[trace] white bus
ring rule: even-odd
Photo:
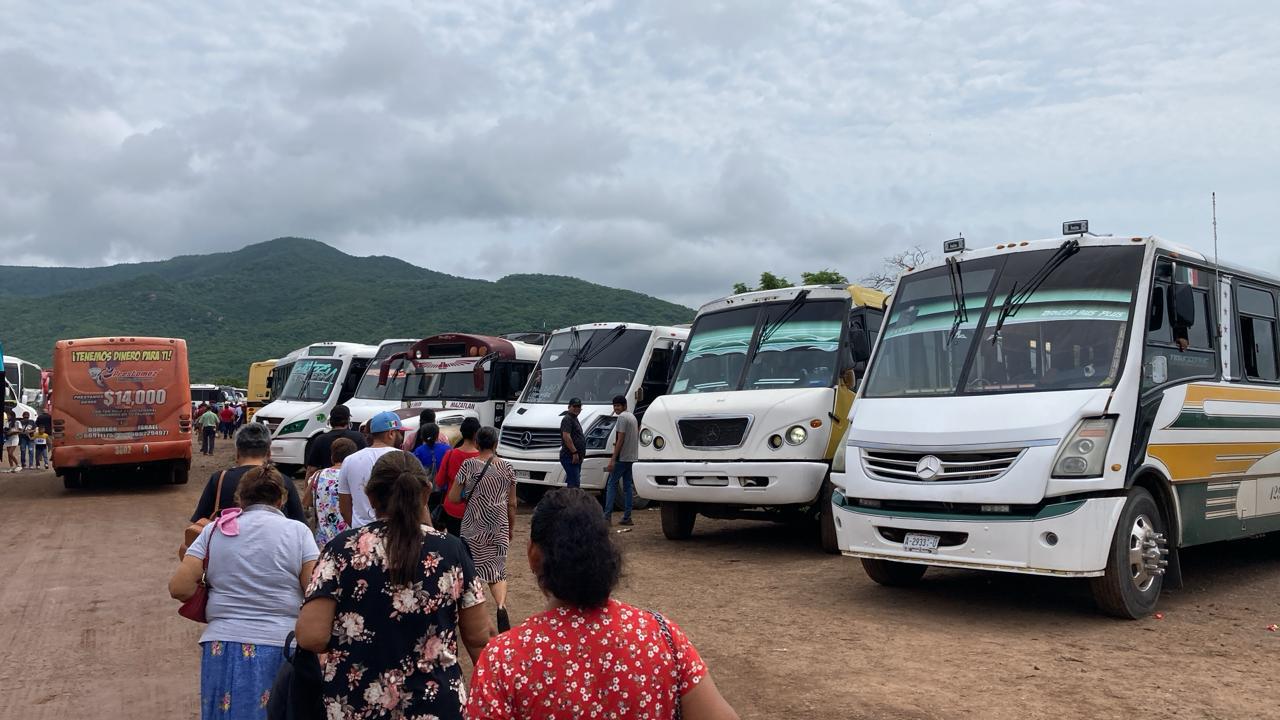
[[[202,404],[209,405],[221,405],[234,399],[227,394],[228,387],[209,384],[190,384],[190,388],[193,410]]]
[[[391,388],[395,373],[400,373],[401,403],[397,405],[406,430],[417,430],[419,414],[426,408],[437,412],[437,424],[454,432],[466,417],[476,417],[483,426],[502,427],[509,407],[520,395],[542,352],[542,346],[496,337],[448,332],[415,342],[405,353],[383,360],[381,371],[383,384]]]
[[[641,418],[651,403],[665,392],[689,329],[614,322],[581,325],[558,330],[550,337],[538,365],[521,398],[508,415],[500,437],[499,454],[511,463],[516,472],[518,493],[525,502],[534,502],[546,488],[565,485],[564,471],[559,461],[561,417],[570,399],[576,397],[584,403],[579,419],[587,438],[586,453],[582,460],[581,487],[588,489],[603,489],[607,478],[604,468],[610,456],[615,417],[612,413],[612,397],[625,394],[631,410]]]
[[[385,339],[378,347],[374,357],[365,370],[352,398],[345,403],[351,413],[352,427],[359,427],[376,415],[385,411],[394,411],[401,408],[406,360],[400,359],[391,367],[385,383],[382,379],[382,368],[385,361],[392,356],[403,356],[417,341],[413,339]]]
[[[640,435],[640,460],[633,470],[639,496],[661,502],[663,532],[668,539],[689,539],[698,515],[720,518],[759,518],[781,520],[807,515],[817,521],[823,548],[838,553],[831,508],[830,462],[844,440],[858,376],[883,318],[884,293],[856,286],[809,286],[740,294],[713,301],[700,308],[669,393],[655,400],[646,413]]]
[[[304,354],[287,356],[276,368],[287,367],[289,376],[276,388],[273,374],[272,401],[255,413],[255,421],[266,424],[272,432],[271,456],[273,461],[288,471],[295,471],[304,465],[306,449],[313,438],[327,430],[329,413],[333,407],[350,399],[377,350],[375,346],[342,342],[323,342],[309,345]]]
[[[11,384],[16,392],[19,402],[31,406],[39,407],[44,405],[44,391],[42,381],[42,370],[40,366],[12,355],[5,355],[4,360],[5,380]]]
[[[955,255],[902,276],[856,406],[833,501],[841,550],[861,559],[868,575],[885,585],[914,583],[930,565],[1089,578],[1100,610],[1133,619],[1153,611],[1164,583],[1181,584],[1178,548],[1280,530],[1280,368],[1277,364],[1277,297],[1280,280],[1214,264],[1192,250],[1156,238],[1092,236],[1083,222],[1063,225],[1069,237],[1007,244]]]

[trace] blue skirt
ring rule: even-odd
[[[267,704],[274,681],[283,659],[283,648],[265,645],[217,641],[201,642],[202,652],[200,680],[201,690],[201,720],[265,720]]]

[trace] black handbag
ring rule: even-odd
[[[295,633],[291,631],[287,636],[284,647],[284,661],[281,665],[274,682],[266,708],[268,720],[326,720],[323,702],[323,672],[317,655],[297,646]]]

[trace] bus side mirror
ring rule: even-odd
[[[1171,287],[1170,292],[1169,306],[1171,323],[1175,328],[1189,328],[1195,325],[1195,296],[1193,288],[1189,285],[1179,284]]]
[[[867,333],[862,327],[853,327],[850,333],[850,344],[852,356],[855,363],[860,362],[866,362],[870,357],[870,350]]]
[[[474,367],[472,372],[474,389],[479,392],[484,390],[484,371],[481,363],[477,362]]]

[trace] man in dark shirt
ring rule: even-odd
[[[582,401],[575,397],[570,400],[566,411],[562,414],[563,418],[560,428],[561,432],[562,446],[560,453],[560,462],[565,471],[566,486],[574,488],[580,487],[582,461],[585,456],[586,444],[585,435],[578,418],[582,410]]]
[[[330,414],[330,420],[331,430],[319,436],[313,441],[305,459],[306,473],[308,477],[315,472],[322,469],[332,467],[331,450],[333,442],[337,439],[343,437],[350,439],[356,444],[357,450],[365,448],[367,444],[364,434],[350,428],[350,411],[346,406],[341,404],[334,407]]]
[[[235,436],[237,467],[224,471],[214,472],[210,477],[191,518],[191,522],[210,517],[214,511],[216,490],[222,476],[221,501],[217,503],[218,510],[237,507],[235,494],[239,480],[251,469],[269,462],[271,437],[267,427],[259,423],[252,423],[243,427]],[[283,512],[289,518],[306,523],[306,517],[294,482],[287,477],[285,483],[288,496]]]

